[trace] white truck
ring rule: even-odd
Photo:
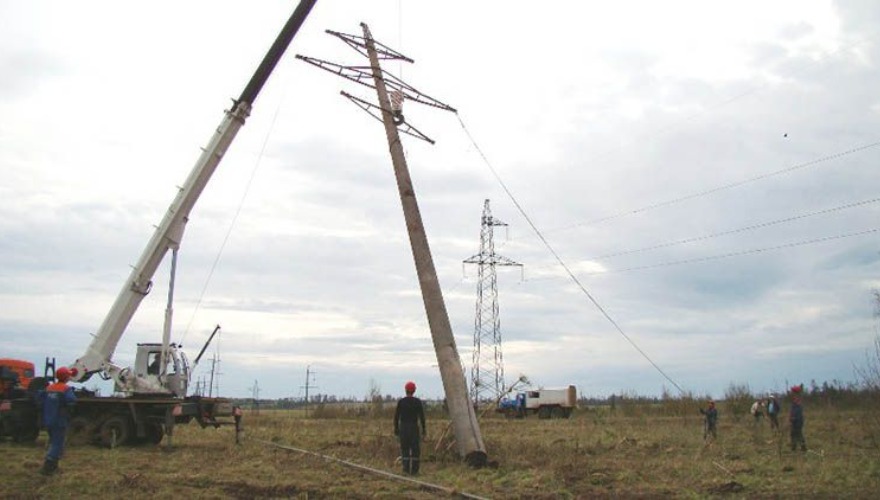
[[[82,389],[77,390],[78,401],[72,412],[68,438],[74,441],[99,442],[109,445],[142,442],[160,442],[165,434],[170,436],[175,423],[185,423],[194,419],[203,427],[234,423],[217,417],[235,417],[234,408],[228,399],[187,395],[192,367],[179,345],[171,342],[172,306],[177,257],[186,224],[191,211],[231,143],[249,115],[254,101],[277,63],[308,15],[316,0],[301,0],[272,45],[239,97],[227,111],[147,245],[84,354],[70,366],[71,382],[84,382],[94,375],[113,382],[118,396],[101,396]],[[138,343],[134,367],[120,367],[113,362],[112,357],[123,334],[141,302],[152,289],[154,275],[169,250],[172,254],[169,289],[161,343]],[[39,377],[29,384],[38,390],[54,377],[55,364],[47,359],[45,377]],[[22,407],[30,408],[35,402],[32,396],[20,400]],[[32,426],[27,429],[27,438],[36,439]],[[13,407],[15,401],[3,406]]]
[[[500,402],[497,410],[509,418],[523,418],[529,414],[536,414],[540,419],[559,418],[569,418],[577,405],[577,393],[575,385],[570,385],[566,388],[558,389],[544,389],[530,390],[518,392],[513,399],[505,399]]]

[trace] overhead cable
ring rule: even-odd
[[[769,247],[757,248],[722,254],[646,265],[619,269],[611,269],[603,271],[595,271],[584,273],[586,275],[594,275],[635,271],[643,270],[687,264],[697,263],[726,258],[759,253],[812,244],[852,237],[860,236],[877,232],[880,228],[875,228],[857,232],[823,237]]]
[[[806,162],[739,181],[728,183],[675,198],[651,204],[638,208],[599,218],[589,221],[553,229],[547,232],[554,232],[589,226],[644,212],[677,204],[686,201],[717,193],[726,190],[739,187],[762,180],[789,173],[836,159],[872,148],[880,146],[880,140],[849,149]]]
[[[875,198],[868,200],[847,204],[836,207],[790,217],[768,221],[739,228],[731,230],[720,232],[663,243],[632,250],[628,250],[605,254],[589,258],[589,260],[600,260],[654,250],[682,244],[686,244],[709,239],[763,228],[825,214],[878,202],[880,198]]]
[[[535,225],[491,164],[464,123],[456,110],[456,115],[462,128],[473,146],[507,195],[528,224],[559,264],[587,298],[612,325],[621,336],[638,352],[668,381],[682,394],[686,394],[681,386],[662,370],[659,365],[628,336],[620,326],[601,305],[597,300],[583,285],[553,248],[543,234]]]

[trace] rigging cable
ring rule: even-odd
[[[282,96],[277,105],[270,124],[265,136],[259,153],[249,178],[246,184],[235,213],[232,219],[207,276],[192,313],[185,329],[182,335],[181,344],[184,341],[195,319],[195,317],[203,301],[210,283],[234,228],[239,217],[256,175],[257,171],[260,166],[270,138],[274,129],[284,98]]]
[[[520,213],[545,246],[573,281],[589,300],[612,325],[623,338],[638,352],[668,381],[682,394],[686,393],[679,384],[663,371],[661,367],[625,333],[621,326],[617,323],[578,279],[553,248],[549,242],[527,214],[497,172],[481,149],[464,123],[457,111],[456,115],[461,126],[471,143],[502,188]]]

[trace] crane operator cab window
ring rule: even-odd
[[[149,354],[150,361],[147,368],[147,374],[152,375],[159,375],[160,371],[161,352],[153,352]]]

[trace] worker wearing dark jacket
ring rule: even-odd
[[[56,372],[57,382],[51,384],[38,394],[42,410],[42,422],[47,430],[49,437],[49,445],[44,464],[40,472],[45,475],[54,474],[57,470],[59,461],[63,453],[66,430],[69,422],[69,409],[77,402],[72,388],[67,385],[71,372],[65,367],[61,367]]]
[[[426,436],[426,431],[424,411],[421,400],[414,396],[416,385],[412,382],[406,382],[405,387],[406,397],[399,399],[397,405],[394,416],[394,434],[399,437],[403,469],[405,473],[414,475],[419,473],[420,443],[420,431],[419,422],[421,426],[421,437]]]
[[[704,431],[704,440],[708,441],[710,437],[715,441],[717,438],[717,430],[716,432],[717,424],[718,412],[715,406],[715,402],[713,400],[709,400],[707,409],[700,408],[699,412],[705,416]]]
[[[790,431],[791,441],[791,450],[795,451],[799,444],[802,451],[807,451],[805,440],[803,434],[804,418],[802,405],[800,395],[802,391],[802,386],[792,386],[791,391],[792,401],[790,410],[789,419],[791,427]]]

